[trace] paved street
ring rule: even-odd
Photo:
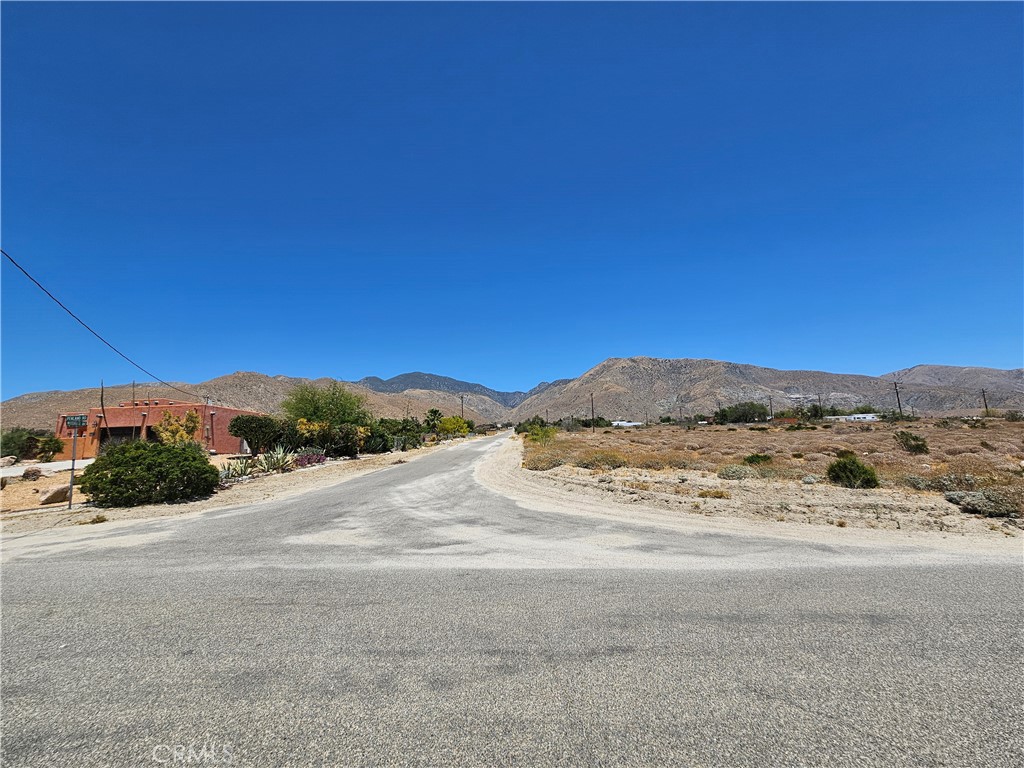
[[[1024,760],[1020,715],[1024,703],[1021,563],[1012,559],[932,557],[898,547],[871,549],[679,528],[646,522],[529,510],[477,484],[472,468],[505,437],[466,443],[338,485],[283,501],[157,520],[66,529],[5,540],[2,591],[2,754],[4,766],[314,765],[945,766],[1020,766]]]

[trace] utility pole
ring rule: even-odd
[[[822,403],[821,394],[817,392],[817,398],[819,406],[819,410],[822,416],[824,416],[824,412]]]
[[[590,396],[591,403],[592,427],[592,433],[596,433],[596,418],[594,402],[594,393],[591,393]]]
[[[678,409],[679,417],[678,422],[681,426],[683,421],[682,411],[682,407],[683,406],[679,405]]]
[[[894,382],[894,388],[896,395],[899,413],[902,419],[904,415],[902,407],[901,402],[898,386],[898,382]]]
[[[545,408],[545,424],[550,423],[549,420],[549,409]]]
[[[464,400],[464,394],[460,394],[461,406],[461,418],[463,418],[463,420],[465,415]]]
[[[769,410],[770,412],[769,419],[772,420],[774,419],[773,402],[773,400],[772,396],[769,396]]]
[[[989,414],[989,408],[987,403],[986,390],[982,388],[981,392],[983,400],[984,408],[984,415],[987,417]]]

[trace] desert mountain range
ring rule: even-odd
[[[719,406],[750,400],[773,404],[777,411],[805,401],[845,407],[871,403],[882,411],[896,408],[893,383],[898,381],[904,410],[920,414],[979,413],[982,407],[981,390],[985,390],[990,409],[1024,409],[1024,369],[1005,370],[971,367],[920,365],[878,377],[810,371],[789,371],[704,359],[665,359],[635,357],[608,359],[576,378],[541,383],[528,392],[502,392],[477,384],[428,373],[408,373],[386,380],[371,376],[346,385],[364,397],[374,414],[387,417],[418,416],[435,407],[448,414],[460,414],[464,403],[466,417],[476,421],[509,423],[538,414],[554,420],[568,415],[589,416],[592,392],[597,413],[611,419],[657,420],[660,416],[714,412]],[[274,413],[289,390],[301,382],[325,383],[331,379],[304,379],[250,372],[239,372],[195,384],[173,382],[176,387],[196,394],[197,403],[207,396],[216,404]],[[53,428],[59,413],[82,411],[99,405],[99,387],[79,390],[30,393],[3,401],[0,411],[3,427]],[[138,384],[134,399],[189,401],[187,394],[157,385]],[[132,385],[106,386],[105,397],[108,408],[132,398]]]

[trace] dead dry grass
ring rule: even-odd
[[[628,430],[612,429],[558,435],[545,445],[525,440],[523,466],[568,482],[591,486],[623,496],[645,494],[653,499],[682,501],[679,497],[694,497],[687,511],[707,512],[717,501],[722,511],[782,521],[796,519],[845,527],[849,525],[878,528],[911,526],[927,530],[946,531],[960,529],[959,519],[970,517],[944,499],[943,491],[992,489],[1024,513],[1024,424],[992,419],[972,428],[962,421],[931,419],[907,425],[871,424],[836,424],[828,428],[788,431],[783,427],[759,428],[712,426],[687,429],[668,424]],[[876,469],[882,486],[879,490],[849,490],[827,485],[827,465],[843,454],[851,454]],[[900,429],[925,437],[930,453],[915,455],[903,450],[893,436]],[[771,458],[748,466],[743,459],[758,453]],[[743,467],[725,471],[746,479],[731,480],[717,477],[725,467]],[[806,504],[812,494],[821,500],[820,505]],[[999,521],[997,528],[1011,536]]]

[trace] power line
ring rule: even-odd
[[[207,396],[184,390],[161,379],[134,361],[115,347],[80,318],[58,299],[5,251],[0,248],[0,252],[5,257],[34,284],[69,315],[105,345],[130,364],[154,380],[171,389],[193,397],[207,398]]]

